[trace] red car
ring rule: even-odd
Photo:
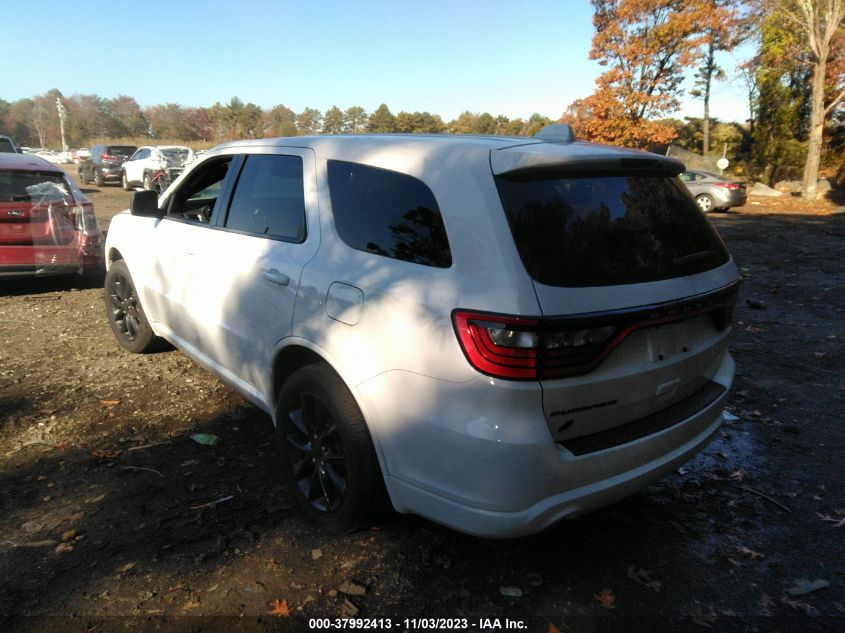
[[[39,157],[23,154],[1,153],[0,158],[0,278],[19,277],[68,273],[90,273],[102,267],[102,235],[96,220],[92,203],[61,169]]]

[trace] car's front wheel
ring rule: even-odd
[[[708,194],[701,194],[696,197],[696,201],[699,207],[704,213],[708,213],[714,209],[714,201],[712,197]]]
[[[158,348],[161,341],[154,333],[148,321],[139,299],[137,291],[124,261],[119,259],[111,265],[105,278],[105,309],[110,326],[119,344],[126,350],[133,353],[146,353]]]
[[[125,171],[121,173],[121,183],[122,187],[125,191],[129,191],[130,189],[129,183],[127,177],[126,173]]]
[[[284,477],[295,502],[311,521],[329,532],[339,533],[367,527],[380,518],[388,504],[383,479],[366,423],[353,397],[339,376],[324,362],[303,367],[292,374],[284,385],[277,404],[277,434],[281,448]]]

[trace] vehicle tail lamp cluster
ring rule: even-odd
[[[119,160],[116,156],[110,155],[106,153],[102,153],[101,156],[102,160],[108,160],[115,161]]]
[[[741,190],[745,186],[739,183],[727,182],[716,182],[715,185],[729,190],[734,191]]]
[[[619,346],[633,331],[679,321],[703,314],[708,314],[717,330],[722,331],[730,325],[737,294],[736,287],[718,296],[664,307],[642,309],[623,313],[611,313],[585,318],[524,317],[460,310],[453,311],[453,323],[462,350],[471,365],[480,372],[496,378],[519,380],[547,380],[584,374],[593,370]]]

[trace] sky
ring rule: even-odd
[[[0,0],[0,13],[4,18],[3,53],[0,57],[0,98],[10,101],[58,88],[64,95],[96,94],[107,99],[128,94],[143,107],[173,102],[186,106],[207,106],[236,97],[267,109],[281,102],[297,112],[309,106],[324,111],[334,105],[344,109],[357,104],[369,112],[386,102],[392,111],[428,111],[450,121],[465,110],[525,118],[536,112],[556,120],[573,100],[590,95],[602,67],[588,58],[593,32],[589,0],[426,0],[309,0],[300,1],[278,0],[171,0],[155,3],[78,0],[74,2]],[[710,116],[728,121],[748,118],[742,82],[735,80],[715,84]],[[677,117],[702,115],[701,101],[686,96]],[[729,77],[735,77],[735,62],[729,55],[720,59]]]

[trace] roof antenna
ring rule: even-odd
[[[546,126],[532,137],[542,141],[550,143],[570,144],[576,141],[575,134],[570,124],[552,124]]]

